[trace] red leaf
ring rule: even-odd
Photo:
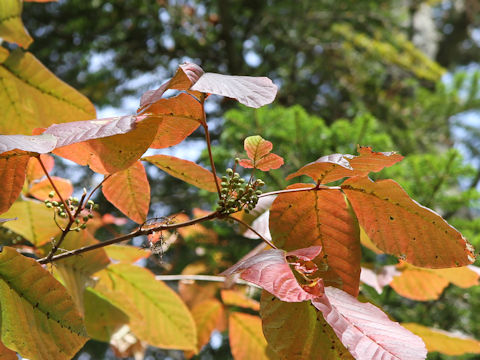
[[[244,159],[240,161],[240,165],[246,168],[256,168],[263,171],[267,171],[271,169],[276,169],[283,165],[283,158],[275,154],[270,153],[273,147],[272,143],[268,141],[257,135],[255,136],[251,136],[246,138],[244,142],[244,147],[250,160]]]
[[[42,178],[45,174],[38,160],[38,159],[31,157],[28,163],[27,170],[27,178],[29,182]],[[41,154],[40,157],[48,173],[50,173],[54,166],[54,160],[52,156],[45,154]]]
[[[200,78],[191,88],[191,90],[220,95],[232,98],[249,107],[258,108],[272,102],[275,98],[277,91],[277,87],[269,78],[265,77],[233,76],[211,73],[205,73]]]
[[[395,265],[384,266],[377,271],[362,267],[361,270],[360,281],[372,287],[380,294],[383,292],[383,288],[391,283],[394,277],[400,275],[400,272],[397,270]]]
[[[57,143],[57,138],[49,134],[44,134],[40,135],[29,136],[25,135],[0,135],[0,153],[4,153],[15,149],[20,150],[32,152],[43,153],[47,153],[51,151],[56,147]]]
[[[322,246],[322,254],[315,260],[320,270],[321,276],[327,285],[341,288],[354,296],[358,295],[360,270],[361,251],[358,225],[345,201],[345,197],[339,190],[327,189],[321,189],[317,191],[294,192],[279,194],[274,202],[270,211],[270,229],[273,241],[275,245],[288,251],[316,245]],[[289,189],[309,187],[307,184],[296,184],[287,188]]]
[[[37,199],[42,201],[49,198],[49,193],[54,190],[49,180],[45,179],[33,185],[29,190],[29,194]],[[50,177],[55,184],[63,199],[65,200],[71,196],[74,190],[72,184],[69,180],[58,177]],[[59,197],[56,192],[54,196],[51,200],[57,201],[61,201]]]
[[[154,139],[150,147],[158,149],[176,145],[182,141],[198,128],[199,124],[204,122],[204,116],[202,105],[190,95],[182,93],[175,97],[165,99],[161,99],[148,108],[148,116],[153,115],[162,119]]]
[[[473,248],[461,234],[436,213],[429,209],[420,205],[410,198],[402,188],[394,180],[385,180],[374,182],[367,178],[358,177],[346,180],[342,187],[356,214],[361,227],[365,230],[366,234],[379,249],[417,266],[435,268],[453,267],[471,264],[475,261]]]
[[[212,192],[216,192],[216,187],[214,182],[212,173],[206,169],[190,161],[189,161],[166,155],[155,155],[142,158],[142,160],[147,161],[151,163],[173,176],[199,188]],[[217,177],[218,184],[221,180]]]
[[[6,156],[0,158],[0,179],[2,179],[2,191],[0,191],[0,213],[4,213],[8,210],[18,197],[25,181],[26,171],[27,164],[29,160],[29,155],[23,154],[16,154],[12,152],[11,154],[2,154]]]
[[[143,223],[148,213],[150,202],[150,188],[145,169],[140,161],[138,161],[125,170],[112,174],[103,184],[102,191],[106,199],[116,207],[123,213],[137,223]]]
[[[306,175],[323,184],[335,181],[345,177],[362,176],[366,176],[370,172],[377,172],[402,160],[404,156],[391,152],[387,153],[375,152],[369,147],[358,147],[359,156],[355,156],[348,154],[334,154],[325,156],[320,158],[316,161],[304,166],[296,172],[289,175],[286,179],[288,180],[301,175]]]
[[[143,108],[160,100],[165,91],[169,89],[184,90],[188,90],[204,73],[203,69],[199,66],[193,63],[186,63],[179,66],[176,72],[172,78],[157,89],[148,91],[143,94],[140,101],[140,108]]]
[[[422,340],[396,322],[390,320],[380,309],[369,303],[362,303],[352,296],[334,287],[326,287],[324,296],[312,300],[312,304],[323,313],[325,319],[345,346],[357,360],[373,360],[398,359],[413,360],[426,358],[427,351]]]
[[[288,253],[282,250],[276,249],[271,249],[241,261],[225,271],[220,275],[229,276],[239,273],[241,278],[262,287],[267,291],[273,294],[283,301],[290,302],[297,302],[315,298],[323,292],[323,282],[320,280],[312,282],[311,287],[308,285],[301,286],[297,281],[287,261],[287,257],[299,255],[296,252]],[[300,255],[305,259],[311,260],[317,256],[321,250],[321,246],[313,246],[307,249],[300,249],[303,251]]]

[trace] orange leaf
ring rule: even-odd
[[[355,156],[348,154],[334,154],[325,156],[320,158],[316,161],[308,164],[304,166],[296,172],[291,174],[286,178],[287,180],[302,175],[306,175],[323,184],[338,180],[345,177],[362,176],[366,176],[370,172],[377,172],[402,160],[404,157],[393,152],[388,153],[376,152],[372,151],[371,147],[358,147],[359,156]]]
[[[2,191],[0,191],[0,213],[3,213],[7,211],[15,201],[19,195],[25,182],[26,168],[30,156],[27,154],[13,152],[1,154],[3,155],[0,159],[0,179],[2,179]]]
[[[94,139],[58,148],[54,150],[55,154],[75,162],[81,165],[89,165],[92,170],[99,173],[104,174],[114,173],[126,169],[136,162],[144,153],[149,147],[155,136],[160,120],[156,118],[142,118],[136,122],[134,129],[124,134],[115,135],[103,138]]]
[[[27,176],[27,180],[31,182],[31,181],[36,180],[42,178],[45,174],[38,160],[32,157],[28,163],[26,175]],[[41,154],[40,157],[46,169],[50,174],[54,166],[54,158],[47,154]]]
[[[355,296],[358,294],[359,284],[361,251],[360,247],[358,226],[347,205],[344,196],[339,190],[322,189],[317,191],[305,191],[279,194],[272,206],[270,212],[270,230],[275,245],[287,251],[317,245],[322,245],[322,251],[318,258],[325,262],[318,265],[320,270],[320,277],[324,278],[325,286],[336,286]],[[307,184],[294,184],[288,189],[307,187]]]
[[[260,317],[236,312],[232,312],[229,317],[229,337],[231,350],[234,360],[248,360],[252,359],[259,360],[263,359],[267,360],[270,358],[267,353],[267,343],[263,334],[262,327],[262,322]]]
[[[130,167],[122,171],[112,174],[103,184],[102,191],[106,199],[116,207],[123,213],[137,223],[143,223],[148,213],[150,202],[150,188],[145,169],[139,160]]]
[[[417,266],[435,268],[453,267],[471,264],[475,261],[473,248],[459,232],[433,211],[420,205],[410,198],[402,188],[394,180],[385,180],[374,182],[367,178],[358,177],[347,180],[341,187],[351,203],[361,226],[372,241],[379,249]]]
[[[11,350],[8,348],[0,341],[0,360],[18,360],[18,358],[15,351]]]
[[[211,334],[213,330],[218,329],[218,324],[221,323],[223,317],[225,316],[223,306],[218,300],[212,298],[198,303],[194,305],[191,311],[194,320],[196,324],[197,332],[197,342],[199,351],[209,341]]]
[[[255,168],[263,171],[267,171],[272,169],[276,169],[283,165],[284,161],[281,157],[275,154],[270,153],[273,147],[272,143],[264,139],[260,136],[256,135],[257,136],[251,136],[246,138],[244,142],[244,147],[250,160],[244,159],[240,161],[240,165],[246,168]]]
[[[247,308],[251,309],[255,311],[260,311],[260,306],[259,302],[252,299],[248,297],[242,292],[234,290],[221,290],[221,296],[222,300],[225,305]]]
[[[148,250],[139,248],[134,246],[124,245],[111,245],[104,248],[109,258],[122,262],[133,263],[141,259],[148,258],[152,253]]]
[[[37,199],[42,201],[49,198],[49,193],[54,190],[49,180],[45,179],[33,185],[29,190],[29,194]],[[51,177],[51,178],[61,195],[64,200],[68,199],[72,194],[74,190],[70,180],[65,179],[58,177]],[[61,201],[56,191],[54,197],[50,199],[56,201]]]
[[[161,99],[157,102],[149,107],[147,116],[152,116],[160,118],[161,122],[154,139],[150,147],[158,149],[164,148],[178,144],[191,134],[204,121],[202,105],[190,95],[183,93],[175,97],[165,99]]]
[[[467,336],[461,335],[423,326],[415,323],[402,323],[401,325],[423,339],[429,352],[439,352],[443,354],[454,356],[462,355],[468,353],[480,354],[480,342]]]
[[[213,176],[211,172],[193,162],[166,155],[152,155],[154,156],[143,157],[142,160],[147,161],[158,167],[162,170],[177,178],[197,187],[212,192],[216,192],[216,187],[213,180]],[[221,180],[217,177],[218,184]]]

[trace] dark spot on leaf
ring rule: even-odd
[[[390,220],[394,220],[394,217],[390,216]]]
[[[37,302],[34,307],[37,308],[38,308],[39,304],[38,302]]]
[[[436,222],[434,221],[432,221],[432,224],[436,224]]]
[[[413,237],[412,240],[415,241],[416,239],[416,237]]]
[[[335,346],[331,346],[331,349],[334,350],[335,348]]]
[[[47,319],[49,319],[49,314],[50,316],[49,312],[46,313]]]
[[[438,259],[440,257],[437,255],[436,254],[435,259]]]

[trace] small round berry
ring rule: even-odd
[[[54,206],[50,203],[46,203],[46,207],[48,208],[52,208]]]
[[[228,168],[227,167],[226,172],[229,176],[232,176],[233,172],[234,171],[230,168]]]
[[[56,192],[52,191],[47,195],[51,198],[53,198],[55,194],[55,193]]]

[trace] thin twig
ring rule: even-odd
[[[207,146],[209,157],[210,164],[212,169],[213,176],[217,191],[219,198],[221,198],[221,190],[217,180],[217,176],[214,162],[211,147],[211,141],[207,123],[205,110],[204,106],[205,94],[203,94],[202,99],[198,100],[201,102],[202,107],[202,111],[203,121],[202,125],[204,129]]]
[[[125,235],[91,245],[80,248],[57,255],[53,256],[48,256],[44,258],[37,260],[40,264],[44,264],[69,257],[117,243],[125,241],[138,236],[147,235],[164,230],[171,230],[192,225],[221,217],[218,212],[213,212],[201,217],[180,223],[170,224],[161,223],[160,225],[156,226],[149,225],[149,229],[142,229],[142,226],[130,233]]]
[[[70,210],[58,189],[57,188],[55,184],[51,178],[42,161],[40,157],[41,156],[36,157],[40,164],[43,170],[54,190],[63,204],[71,222],[73,222],[74,218]]]
[[[225,282],[228,278],[222,276],[204,275],[158,275],[154,277],[156,280],[167,281],[200,281],[221,282]],[[243,285],[247,285],[255,287],[260,288],[259,286],[241,279],[235,279],[235,283]]]
[[[315,186],[303,188],[289,189],[274,191],[262,194],[258,196],[259,198],[269,196],[286,193],[300,192],[307,191],[329,190],[341,190],[341,186],[326,186],[323,185],[319,186]]]
[[[267,239],[258,232],[252,227],[248,224],[242,220],[239,219],[231,216],[227,217],[243,225],[249,229],[253,232],[258,236],[260,237],[260,239],[272,248],[275,249],[277,249],[277,247]]]

